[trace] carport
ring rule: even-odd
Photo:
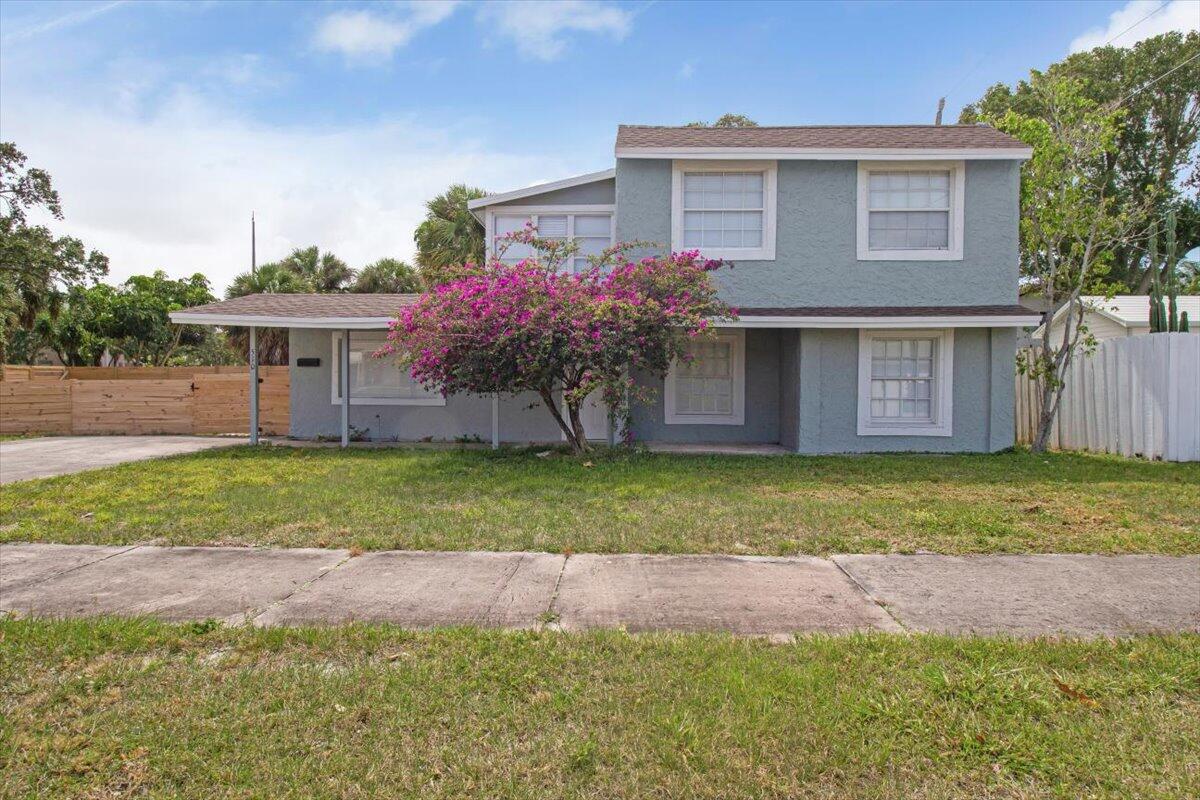
[[[338,356],[341,385],[341,444],[348,447],[350,439],[350,347],[352,331],[387,330],[401,308],[414,302],[415,294],[276,294],[266,293],[246,296],[174,312],[170,316],[174,323],[247,328],[249,333],[249,436],[251,445],[259,442],[259,387],[257,337],[259,328],[301,328],[342,331]]]

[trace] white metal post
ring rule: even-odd
[[[343,333],[340,356],[341,410],[341,447],[348,447],[349,441],[350,386],[350,330],[346,329]]]
[[[492,414],[491,445],[493,450],[498,449],[499,445],[499,396],[497,392],[492,399]]]
[[[249,351],[248,355],[249,367],[249,424],[250,444],[257,445],[259,441],[259,378],[257,344],[257,328],[252,325],[249,329]]]

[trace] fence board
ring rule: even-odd
[[[62,379],[64,368],[54,367],[4,366],[6,380],[0,382],[0,433],[116,434],[189,433],[246,433],[249,425],[249,374],[246,366],[198,367],[69,367],[70,379]],[[260,432],[269,435],[287,435],[290,421],[290,387],[288,366],[260,366],[259,408]]]
[[[41,433],[66,434],[71,433],[71,384],[64,381],[36,381],[20,380],[0,382],[0,433],[9,434]]]
[[[249,426],[249,383],[248,374],[236,375],[197,375],[195,379],[194,416],[197,433],[211,433],[246,432]],[[286,368],[281,372],[260,370],[259,401],[259,426],[262,433],[268,435],[282,435],[287,433],[289,425],[290,387]]]
[[[66,375],[66,368],[57,366],[2,365],[0,369],[0,381],[9,382],[24,382],[38,380],[62,380]]]
[[[193,432],[192,411],[192,389],[190,380],[144,380],[72,380],[72,431],[77,434],[189,434]]]
[[[1092,356],[1077,355],[1068,372],[1052,441],[1060,448],[1133,455],[1176,461],[1200,461],[1200,338],[1186,334],[1145,334],[1101,341]],[[1040,400],[1035,382],[1023,375],[1017,375],[1018,442],[1030,443],[1036,434]]]

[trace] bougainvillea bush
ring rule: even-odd
[[[536,392],[576,453],[589,449],[579,413],[585,399],[597,390],[627,432],[629,402],[649,400],[650,390],[632,379],[636,372],[664,376],[674,358],[687,358],[687,340],[704,334],[714,318],[734,316],[735,312],[718,299],[710,274],[722,262],[702,259],[696,250],[631,260],[626,255],[631,246],[617,245],[583,271],[572,273],[560,270],[572,261],[574,245],[539,240],[532,228],[509,236],[532,247],[536,256],[511,265],[495,259],[482,268],[466,264],[456,278],[425,293],[392,323],[387,345],[377,355],[396,355],[426,389],[441,391],[444,395]]]

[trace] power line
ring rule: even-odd
[[[1176,66],[1170,70],[1160,75],[1128,94],[1113,106],[1113,110],[1122,106],[1125,102],[1156,83],[1194,61],[1200,58],[1200,50],[1196,54]]]
[[[1114,35],[1104,42],[1101,46],[1106,46],[1116,39],[1133,29],[1150,17],[1160,12],[1169,5],[1170,0],[1165,0],[1162,4],[1128,27],[1120,32]]]
[[[1160,5],[1118,33],[1113,35],[1100,46],[1106,46],[1135,28],[1151,17],[1159,13],[1169,5],[1172,0],[1165,0]],[[944,96],[948,98],[970,78],[987,59],[995,48],[991,48],[965,73],[958,80]]]

